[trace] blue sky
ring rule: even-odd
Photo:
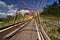
[[[21,1],[22,0],[0,0],[6,3],[7,5],[11,5],[11,4],[15,6],[13,7],[19,8],[17,9],[24,8],[25,7]],[[31,8],[35,8],[36,4],[36,3],[41,2],[43,1],[41,0],[24,0],[24,1],[27,5],[27,6]],[[49,0],[47,4],[51,4],[55,1],[58,1],[56,0]],[[36,9],[38,9],[43,8],[41,7],[45,5],[43,5],[39,8]],[[45,2],[44,1],[44,3],[45,3]]]
[[[25,7],[24,4],[27,4],[27,7],[36,9],[36,10],[42,11],[44,6],[46,6],[46,2],[41,0],[25,0],[23,1],[24,2],[24,4],[22,2],[21,0],[0,0],[0,17],[6,17],[6,15],[7,13],[12,12],[13,13],[13,11],[10,10],[15,10],[17,8],[18,9],[24,8]],[[49,0],[47,4],[49,5],[49,4],[52,4],[54,2],[58,0]],[[40,6],[36,8],[37,4]],[[2,14],[4,14],[3,16]],[[42,4],[41,4],[42,3]],[[5,15],[5,16],[4,16]]]
[[[49,0],[48,3],[49,4],[51,4],[56,1],[58,2],[58,0]]]

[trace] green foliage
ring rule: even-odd
[[[10,21],[13,21],[14,19],[14,17],[12,16],[7,16],[7,18],[0,18],[0,21],[2,21],[6,23]],[[22,18],[22,14],[18,13],[17,15],[17,19],[15,20],[18,20]]]
[[[55,35],[56,31],[55,28],[52,28],[51,32],[52,30],[52,34],[53,32]]]
[[[52,39],[50,40],[60,40],[60,39],[57,38],[53,36],[49,37]]]
[[[54,4],[49,5],[46,7],[44,7],[44,9],[42,13],[41,14],[41,15],[45,15],[50,16],[60,17],[60,7],[57,2],[52,3]]]
[[[13,18],[12,16],[7,16],[7,18],[0,18],[0,21],[7,22],[14,19]]]
[[[21,13],[18,13],[17,16],[16,21],[21,21],[19,20],[23,18],[21,17],[23,17]]]
[[[0,23],[0,26],[6,26],[10,24],[11,22],[9,21],[13,21],[13,18],[15,18],[11,16],[7,16],[7,18],[0,18],[0,22],[4,22],[2,23]]]
[[[9,21],[13,20],[14,17],[10,16],[7,16],[7,20],[5,21]]]
[[[8,14],[7,18],[0,18],[0,22],[4,22],[2,23],[0,23],[0,28],[4,27],[8,25],[13,24],[14,18],[16,16],[9,16]],[[16,21],[15,22],[21,21],[19,20],[23,18],[21,17],[23,17],[21,13],[17,13]]]
[[[22,14],[20,13],[18,13],[17,16],[17,18],[22,18]]]
[[[60,33],[60,29],[59,27],[57,31]]]

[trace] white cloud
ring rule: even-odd
[[[14,5],[12,4],[10,5],[8,5],[8,7],[10,10],[13,9]]]
[[[6,3],[2,1],[0,1],[0,6],[6,6]]]
[[[6,18],[8,16],[4,13],[1,13],[0,11],[0,18]]]
[[[14,5],[13,4],[9,5],[8,6],[5,2],[1,1],[0,2],[0,15],[3,15],[1,16],[5,15],[5,16],[9,15],[14,16],[16,14],[16,10],[13,9]]]
[[[7,12],[9,10],[6,3],[2,1],[0,1],[0,12]]]
[[[14,16],[16,15],[16,11],[18,10],[13,10],[13,9],[9,11],[8,11],[7,15]]]
[[[20,11],[23,16],[24,16],[25,13],[30,13],[30,11],[28,10],[22,10]]]
[[[8,5],[9,10],[7,14],[8,15],[15,16],[16,14],[17,8],[13,9],[13,7],[16,5],[10,4],[12,5]]]

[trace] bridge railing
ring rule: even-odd
[[[15,34],[21,27],[19,26],[23,26],[22,25],[29,22],[31,20],[26,20],[28,21],[19,22],[15,24],[11,25],[10,25],[6,28],[1,29],[0,32],[0,40],[4,40],[9,37]]]
[[[44,30],[42,26],[41,25],[41,29],[40,29],[43,36],[45,40],[51,40]]]

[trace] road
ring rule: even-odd
[[[37,40],[38,39],[37,30],[35,25],[35,21],[33,19],[31,22],[22,29],[18,31],[19,32],[8,40]]]

